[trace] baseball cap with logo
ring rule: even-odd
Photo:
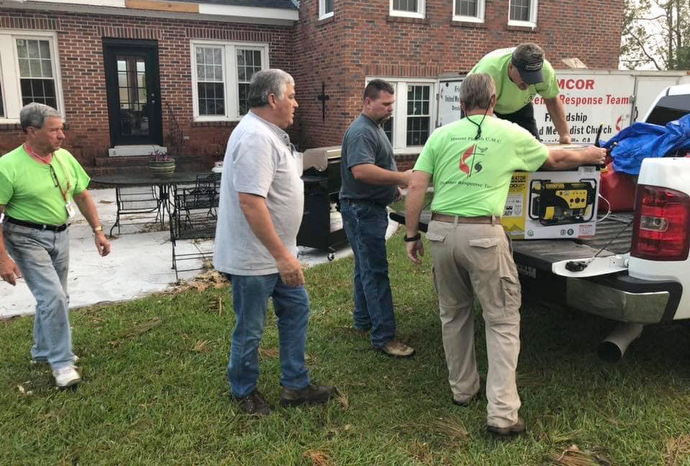
[[[513,52],[511,62],[517,69],[523,81],[528,84],[535,84],[543,82],[543,77],[542,70],[544,59],[544,52],[538,45],[531,43],[526,43],[518,46]]]

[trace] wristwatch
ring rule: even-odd
[[[413,242],[417,241],[421,239],[421,233],[418,232],[417,234],[411,237],[403,236],[403,241],[406,242]]]
[[[95,233],[99,232],[103,232],[103,228],[102,225],[100,225],[98,226],[93,228],[93,232]]]

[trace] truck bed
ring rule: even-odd
[[[631,246],[633,212],[611,214],[604,220],[597,223],[595,237],[575,240],[565,239],[537,240],[517,240],[512,242],[515,260],[518,265],[532,267],[542,271],[551,271],[553,263],[565,260],[585,259],[594,256],[602,248],[606,248],[599,254],[599,258],[615,254],[622,254],[628,252]],[[431,216],[431,212],[423,212],[420,221],[420,230],[425,232]],[[390,212],[391,219],[400,223],[405,224],[405,214],[400,212]]]
[[[595,236],[588,239],[517,240],[512,242],[515,259],[517,263],[534,267],[540,270],[550,271],[553,263],[565,260],[572,260],[593,257],[600,249],[605,248],[598,256],[603,257],[615,254],[623,254],[630,250],[632,239],[632,222],[634,213],[623,213],[611,214],[605,219],[597,223]]]

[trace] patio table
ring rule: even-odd
[[[170,195],[171,189],[180,184],[195,184],[198,178],[210,175],[211,171],[199,172],[174,172],[172,176],[164,178],[154,175],[146,170],[139,173],[105,175],[93,177],[91,182],[115,187],[117,207],[116,220],[110,230],[109,235],[111,236],[116,226],[119,234],[121,223],[121,214],[139,214],[156,212],[156,222],[160,217],[161,229],[165,227],[165,213],[171,211],[171,204],[173,200]],[[150,199],[151,203],[155,202],[155,207],[132,206],[128,208],[123,197],[122,188],[148,186],[158,188],[158,197]]]

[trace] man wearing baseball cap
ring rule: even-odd
[[[534,117],[532,101],[537,93],[542,97],[559,136],[559,143],[570,144],[569,126],[565,118],[565,111],[562,101],[557,97],[560,91],[554,70],[549,62],[544,60],[544,50],[535,43],[525,43],[513,48],[498,49],[484,56],[468,74],[487,73],[493,77],[496,85],[497,99],[495,116],[516,123],[530,132],[539,140],[537,126]]]

